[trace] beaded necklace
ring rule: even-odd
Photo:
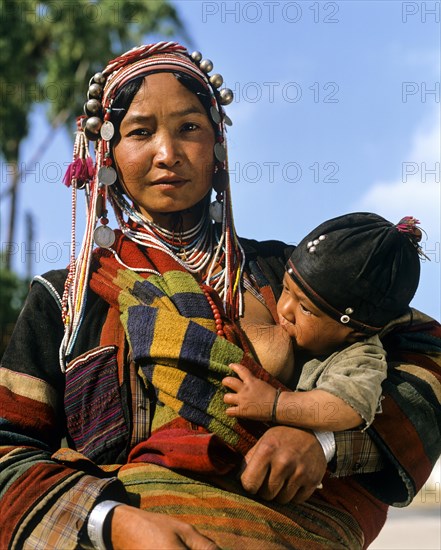
[[[225,267],[213,274],[216,267],[221,264],[225,254],[223,245],[224,241],[224,236],[219,237],[213,224],[205,210],[199,222],[193,227],[179,233],[179,239],[177,245],[175,233],[159,226],[134,209],[127,201],[119,189],[115,187],[110,194],[110,200],[114,202],[116,216],[120,229],[127,238],[142,246],[163,251],[188,271],[193,274],[200,274],[205,284],[217,291],[221,298],[225,299],[225,292],[226,272]],[[124,213],[132,223],[126,222],[123,217]]]

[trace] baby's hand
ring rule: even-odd
[[[237,374],[239,378],[233,377],[227,377],[223,379],[222,384],[236,393],[228,393],[224,395],[224,402],[231,406],[226,409],[226,414],[230,416],[255,420],[267,421],[271,420],[272,409],[277,390],[267,383],[257,378],[245,367],[239,364],[229,364],[230,368]]]

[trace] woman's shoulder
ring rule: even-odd
[[[68,269],[58,269],[49,271],[41,275],[34,276],[31,282],[30,296],[33,296],[45,301],[55,301],[60,310],[62,306],[62,298],[64,293],[65,285],[68,274]],[[98,296],[89,288],[87,295],[87,306],[86,311],[93,309],[94,304],[103,300]]]
[[[282,241],[276,240],[268,240],[260,241],[241,237],[239,240],[244,250],[247,259],[260,258],[268,259],[273,258],[277,258],[285,263],[288,259],[295,247]]]
[[[259,288],[269,285],[272,289],[276,300],[280,293],[280,286],[285,270],[286,263],[294,248],[293,246],[277,240],[272,240],[260,241],[242,238],[239,239],[245,254],[245,270],[253,276]]]
[[[33,291],[39,293],[45,290],[49,292],[58,302],[63,294],[65,282],[68,274],[68,269],[60,269],[58,270],[52,270],[40,275],[35,275],[31,282],[31,287]]]

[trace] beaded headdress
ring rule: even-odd
[[[225,129],[232,123],[222,107],[233,101],[233,92],[227,88],[219,89],[224,84],[221,74],[208,75],[213,69],[213,63],[199,52],[188,53],[187,49],[176,42],[160,42],[134,48],[109,63],[104,70],[91,78],[83,116],[78,117],[73,159],[65,175],[64,183],[72,188],[72,231],[70,264],[62,302],[62,310],[65,329],[65,335],[60,352],[60,360],[70,353],[83,316],[92,252],[94,244],[111,250],[116,237],[108,225],[106,203],[111,202],[121,231],[129,238],[142,245],[160,248],[172,256],[192,273],[202,269],[208,274],[205,282],[217,290],[222,298],[228,315],[239,316],[242,310],[241,278],[244,260],[244,255],[235,231],[232,214]],[[192,230],[194,234],[203,230],[206,234],[201,241],[207,250],[196,250],[199,264],[193,265],[184,255],[182,259],[167,239],[167,231],[161,229],[130,205],[117,182],[117,174],[112,164],[111,143],[115,130],[112,120],[112,104],[122,87],[137,78],[145,76],[154,72],[175,72],[191,76],[208,92],[211,104],[209,112],[215,131],[213,187],[217,194],[215,202],[210,205],[211,220],[206,212],[197,227]],[[85,235],[77,259],[75,248],[75,230],[76,198],[78,189],[85,189],[87,211]],[[221,256],[223,260],[221,275],[213,275],[214,266]],[[214,242],[213,221],[221,225],[221,229]],[[89,142],[95,142],[95,160],[93,161],[89,151]],[[142,235],[133,230],[137,223],[144,228]]]

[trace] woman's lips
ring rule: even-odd
[[[171,186],[174,187],[181,186],[188,182],[189,180],[183,178],[171,177],[166,177],[164,178],[159,178],[151,182],[151,185]]]

